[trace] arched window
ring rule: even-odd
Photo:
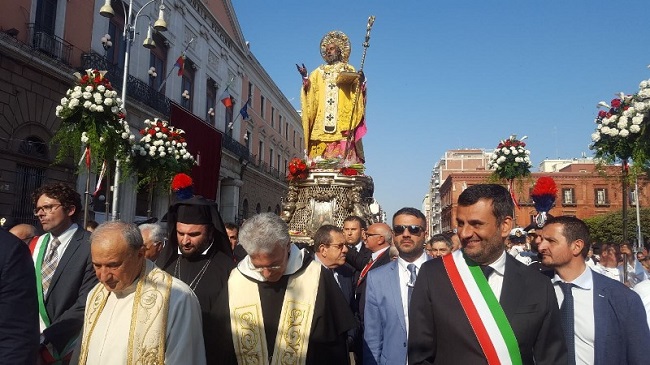
[[[256,213],[259,214],[261,213],[261,207],[260,203],[257,203],[256,208]]]
[[[23,140],[18,149],[18,153],[26,155],[30,157],[42,159],[47,159],[48,154],[48,150],[47,145],[43,140],[35,136],[30,136]]]

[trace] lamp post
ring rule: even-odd
[[[123,32],[123,36],[125,43],[125,50],[123,72],[123,80],[121,94],[122,102],[124,106],[124,114],[126,115],[127,84],[131,46],[133,42],[138,18],[143,9],[158,0],[151,0],[144,4],[136,13],[133,18],[133,0],[129,0],[128,13]],[[118,219],[119,189],[121,176],[120,171],[120,159],[115,159],[115,168],[111,217],[113,221]],[[160,0],[159,12],[159,16],[153,27],[157,31],[167,31],[167,25],[164,19],[164,0]],[[111,0],[105,0],[105,4],[100,8],[100,14],[105,17],[110,18],[115,15],[111,5]],[[149,24],[147,36],[143,44],[147,48],[154,48],[155,44],[151,38],[151,25]],[[127,9],[123,9],[126,15]]]

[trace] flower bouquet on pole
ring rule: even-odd
[[[493,152],[488,162],[487,168],[493,170],[491,179],[497,181],[505,179],[508,183],[508,187],[514,203],[518,208],[518,203],[515,197],[513,184],[516,179],[520,179],[530,175],[530,169],[532,166],[530,158],[530,151],[526,149],[526,143],[524,141],[528,136],[517,139],[516,135],[511,135],[509,138],[501,141]]]
[[[73,74],[77,77],[76,85],[68,90],[56,108],[56,116],[61,119],[60,127],[53,136],[52,143],[58,146],[55,162],[61,162],[71,156],[76,160],[83,149],[83,154],[79,166],[85,158],[86,172],[86,189],[84,203],[84,226],[88,218],[88,210],[90,190],[90,173],[93,168],[97,173],[101,166],[101,177],[106,169],[106,160],[120,159],[127,162],[131,152],[131,146],[135,139],[131,132],[122,109],[122,101],[105,75],[106,71],[101,71],[94,69],[87,69],[84,75],[77,73]],[[121,165],[124,170],[128,169],[127,163]]]
[[[63,122],[53,137],[53,142],[59,146],[55,161],[60,162],[71,155],[77,159],[83,147],[87,147],[85,153],[92,153],[95,167],[102,164],[97,162],[116,158],[124,161],[131,155],[131,146],[135,139],[131,132],[122,109],[122,101],[105,75],[106,71],[88,69],[84,75],[76,73],[77,85],[67,91],[60,103],[56,108],[56,115]]]
[[[187,143],[185,139],[185,132],[181,129],[175,128],[166,121],[156,118],[152,120],[148,119],[144,121],[145,128],[140,130],[141,138],[133,147],[133,163],[139,179],[139,187],[147,186],[149,190],[148,207],[148,214],[150,215],[154,191],[156,187],[168,187],[174,175],[181,173],[189,173],[195,163],[195,159],[187,149]]]
[[[626,95],[622,92],[608,104],[603,101],[599,102],[597,107],[602,108],[595,119],[596,131],[591,135],[592,143],[589,148],[594,150],[595,157],[606,163],[613,163],[620,160],[622,164],[622,221],[623,240],[627,241],[627,216],[628,182],[630,169],[628,163],[632,162],[632,176],[636,176],[649,161],[650,151],[649,132],[647,127],[650,111],[650,80],[643,80],[640,84],[638,93],[631,95]],[[624,265],[624,276],[627,281],[627,265]]]

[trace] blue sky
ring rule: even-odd
[[[427,190],[433,166],[449,148],[493,148],[510,134],[527,135],[534,168],[545,158],[573,158],[592,154],[588,147],[599,100],[610,101],[618,92],[635,93],[641,80],[650,78],[650,22],[650,3],[646,0],[603,1],[599,0],[556,0],[518,1],[512,0],[402,1],[290,1],[232,0],[244,36],[251,44],[251,50],[289,100],[299,109],[300,78],[294,63],[304,63],[310,71],[322,63],[318,47],[322,35],[331,30],[341,30],[350,37],[352,45],[351,64],[359,68],[368,16],[376,15],[364,69],[368,79],[367,133],[364,143],[367,172],[375,181],[375,196],[390,216],[402,206],[420,207]]]

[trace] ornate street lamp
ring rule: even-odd
[[[141,12],[150,4],[157,2],[157,0],[151,0],[145,3],[136,13],[133,17],[133,0],[129,0],[128,13],[123,33],[125,44],[123,78],[121,98],[125,109],[126,107],[128,73],[130,56],[130,51],[135,35],[137,20]],[[118,220],[119,191],[120,179],[120,160],[116,158],[114,181],[113,201],[111,215],[111,220]],[[157,31],[167,31],[167,24],[164,18],[164,0],[160,0],[159,11],[159,15],[153,27]],[[105,17],[109,18],[113,17],[115,13],[111,5],[111,0],[106,0],[100,10],[100,14]],[[143,45],[150,49],[155,47],[155,43],[151,37],[151,27],[149,23],[147,36]],[[126,9],[123,10],[127,13]]]

